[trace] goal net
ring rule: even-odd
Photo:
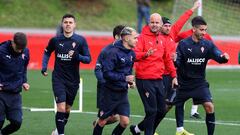
[[[207,22],[208,24],[208,32],[212,35],[236,36],[240,36],[240,0],[202,0],[202,15]],[[191,8],[193,4],[194,0],[175,0],[175,2],[172,17],[173,21],[176,21],[179,16],[186,10]],[[183,28],[186,29],[192,28],[189,20],[186,26]],[[191,17],[198,15],[197,12]]]

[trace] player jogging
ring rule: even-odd
[[[72,106],[79,87],[80,78],[79,71],[79,66],[80,62],[85,63],[90,63],[91,59],[87,43],[85,38],[73,32],[76,26],[76,21],[74,16],[70,14],[67,14],[62,17],[62,23],[63,33],[50,39],[49,43],[44,52],[42,63],[42,71],[41,71],[44,76],[47,76],[47,68],[48,62],[52,52],[55,51],[55,60],[54,69],[52,75],[52,84],[54,96],[57,104],[57,112],[55,116],[55,119],[57,130],[53,131],[52,135],[64,135],[64,128],[67,123],[70,112]]]

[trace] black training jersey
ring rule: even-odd
[[[200,85],[205,82],[206,82],[205,77],[205,72],[207,63],[209,59],[213,59],[219,63],[226,63],[227,61],[223,56],[222,58],[222,53],[211,41],[204,39],[202,39],[198,42],[194,42],[192,38],[193,37],[190,37],[185,39],[180,42],[177,48],[177,58],[175,62],[175,64],[177,68],[177,76],[180,87],[185,88],[191,88]]]
[[[58,77],[58,79],[62,79],[62,81],[69,83],[79,83],[80,79],[79,72],[79,64],[80,62],[85,63],[90,63],[91,59],[87,43],[84,37],[80,36],[81,35],[74,34],[70,37],[69,38],[65,37],[62,33],[62,35],[54,37],[50,40],[47,47],[46,47],[44,55],[50,57],[51,53],[55,50],[55,61],[54,66],[53,77]],[[43,60],[43,69],[44,68],[48,67],[47,66],[46,62],[44,65],[44,61],[45,62],[49,60],[44,60],[48,57],[44,57]],[[72,56],[68,54],[73,51],[74,52]]]

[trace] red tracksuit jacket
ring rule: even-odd
[[[136,78],[139,79],[162,79],[162,76],[164,72],[165,68],[169,70],[172,77],[176,77],[176,73],[174,65],[170,57],[170,49],[167,45],[167,41],[165,39],[162,34],[157,35],[151,32],[149,26],[145,26],[142,31],[138,39],[138,42],[134,50],[136,54],[136,60],[135,65],[136,71]],[[156,50],[153,54],[148,57],[145,57],[145,55],[150,48],[156,49]]]
[[[192,29],[189,29],[189,30],[182,32],[176,37],[175,42],[177,42],[181,41],[181,40],[186,38],[192,35],[193,33]],[[206,33],[203,38],[208,39],[206,40],[211,40],[212,42],[212,40],[211,36],[207,33]]]
[[[193,13],[193,11],[189,9],[190,10],[185,11],[173,25],[172,24],[171,30],[169,34],[170,35],[163,35],[163,36],[167,41],[168,39],[168,45],[170,48],[170,53],[171,53],[170,55],[176,52],[176,48],[177,44],[176,44],[175,40],[177,37],[179,33],[183,27],[185,23],[186,23]],[[165,75],[169,75],[171,71],[170,71],[166,68],[164,72]]]

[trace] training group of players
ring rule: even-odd
[[[133,28],[121,25],[117,25],[113,31],[114,42],[102,49],[97,60],[95,69],[95,73],[97,80],[97,98],[98,118],[94,122],[93,135],[101,135],[105,125],[119,121],[119,124],[112,130],[112,135],[121,135],[129,125],[130,107],[128,99],[128,89],[136,87],[144,107],[145,117],[138,124],[130,126],[130,132],[134,135],[140,135],[142,131],[146,135],[157,135],[156,130],[161,121],[174,104],[175,105],[176,125],[176,135],[195,135],[184,130],[184,104],[188,99],[192,99],[195,105],[202,104],[206,112],[206,126],[208,135],[214,135],[215,121],[214,107],[208,83],[205,78],[205,72],[207,63],[210,58],[220,63],[226,63],[229,59],[229,55],[220,51],[214,44],[210,36],[206,33],[207,27],[207,23],[201,16],[197,16],[192,19],[192,29],[181,33],[180,32],[183,26],[193,13],[199,6],[199,2],[195,2],[192,8],[183,13],[174,24],[167,18],[157,13],[153,13],[150,17],[149,23],[143,28],[140,34]],[[47,70],[48,62],[52,52],[55,52],[55,60],[54,69],[52,75],[52,87],[57,107],[57,111],[55,117],[56,128],[51,135],[64,135],[64,130],[69,118],[70,111],[79,87],[80,78],[79,73],[79,62],[87,64],[91,62],[91,57],[87,42],[84,37],[75,33],[76,21],[74,16],[68,13],[62,17],[60,33],[51,39],[44,51],[42,62],[42,68],[41,72],[44,76],[48,75]],[[0,135],[8,135],[14,133],[21,127],[22,119],[22,101],[20,93],[22,89],[29,90],[30,86],[27,82],[26,72],[30,56],[27,47],[27,39],[25,34],[21,32],[14,33],[13,40],[2,42],[0,48]],[[4,127],[5,118],[10,122]],[[133,75],[133,65],[135,68],[135,75]]]

